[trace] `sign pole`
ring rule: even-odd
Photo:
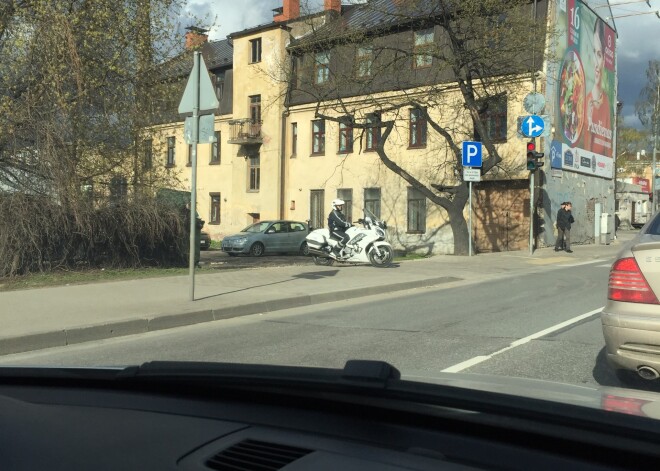
[[[651,207],[654,215],[658,208],[658,203],[657,201],[658,197],[657,193],[658,189],[656,183],[656,170],[658,146],[658,138],[660,115],[659,117],[660,107],[660,75],[657,80],[657,93],[655,106],[654,133],[654,146],[652,158],[651,187],[652,203]]]
[[[195,237],[197,230],[196,194],[197,180],[197,145],[200,140],[200,134],[204,141],[210,143],[215,141],[214,134],[214,123],[213,112],[220,106],[206,66],[200,52],[196,51],[193,56],[193,66],[178,108],[179,114],[187,116],[190,112],[193,117],[187,117],[184,126],[184,134],[186,142],[191,146],[190,157],[191,172],[190,219],[189,267],[190,287],[190,300],[194,302],[195,282],[194,278],[196,263],[195,256],[199,248],[199,241]],[[200,113],[204,117],[200,122]]]
[[[533,232],[534,224],[534,211],[533,213],[534,207],[534,173],[533,170],[530,174],[530,218],[529,241],[529,252],[531,256],[533,253],[533,240],[534,230]]]
[[[193,102],[192,119],[191,180],[190,224],[189,272],[190,282],[190,301],[195,301],[195,275],[196,233],[196,198],[197,148],[199,124],[199,105],[200,51],[195,51],[194,56],[193,73],[192,77],[193,83]]]
[[[468,182],[469,194],[468,234],[469,239],[468,244],[468,256],[472,257],[472,234],[473,230],[472,223],[472,182],[477,181],[481,181],[481,168],[483,164],[482,142],[475,141],[463,141],[462,148],[463,181]]]
[[[470,181],[469,184],[469,232],[468,230],[469,236],[469,255],[471,258],[472,254],[472,181]]]

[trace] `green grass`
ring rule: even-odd
[[[210,246],[210,248],[220,250],[221,248],[221,242],[223,241],[212,240]]]
[[[60,286],[84,284],[103,282],[162,277],[182,275],[188,274],[188,268],[149,268],[127,269],[92,269],[76,271],[59,271],[43,273],[38,273],[8,278],[0,278],[0,291],[7,291]],[[210,269],[198,268],[196,273],[201,274],[214,272]]]
[[[401,254],[397,256],[395,256],[393,261],[396,262],[415,260],[426,259],[424,258],[429,258],[429,256],[421,254],[415,253],[408,253],[406,254]]]

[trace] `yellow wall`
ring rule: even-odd
[[[278,27],[252,35],[236,38],[234,42],[233,114],[215,118],[215,130],[221,132],[220,155],[221,164],[210,165],[211,144],[198,144],[197,175],[197,206],[199,214],[207,223],[204,229],[216,240],[239,231],[252,221],[251,213],[259,213],[261,219],[275,219],[279,217],[281,115],[283,108],[283,83],[273,75],[281,71],[281,59],[284,55],[284,47],[287,33]],[[230,120],[249,118],[249,96],[261,94],[262,110],[262,129],[263,143],[260,149],[261,176],[259,192],[248,192],[248,160],[238,156],[241,145],[228,142],[231,135]],[[167,136],[176,136],[176,150],[175,167],[167,170],[172,174],[180,176],[182,190],[190,191],[191,168],[186,165],[188,148],[183,137],[183,122],[158,127],[154,142],[154,165],[165,165],[167,161]],[[210,224],[211,200],[210,193],[221,193],[221,224]],[[250,40],[262,37],[262,62],[249,64]]]
[[[284,116],[284,74],[288,33],[278,26],[249,35],[234,38],[233,80],[233,112],[231,116],[216,117],[215,129],[221,131],[221,165],[210,165],[210,144],[200,144],[198,150],[198,212],[207,222],[205,229],[217,240],[240,230],[252,221],[251,213],[258,213],[262,220],[283,217],[304,222],[310,218],[310,191],[324,189],[324,211],[327,215],[339,189],[353,189],[353,221],[362,216],[365,188],[381,188],[381,214],[389,223],[392,242],[399,248],[440,253],[453,251],[453,238],[444,210],[426,201],[426,234],[407,234],[407,190],[409,184],[384,166],[375,152],[364,152],[365,139],[359,129],[354,130],[353,153],[338,155],[339,123],[326,121],[325,155],[312,157],[312,135],[311,122],[315,117],[315,104],[294,107]],[[427,147],[420,149],[408,149],[408,129],[409,107],[404,107],[398,114],[390,113],[383,116],[384,120],[394,119],[397,123],[386,144],[386,151],[391,158],[423,183],[440,183],[450,185],[456,182],[453,159],[442,138],[428,125]],[[519,80],[508,88],[508,142],[496,145],[504,161],[483,179],[528,178],[525,168],[525,139],[518,136],[516,130],[516,117],[525,114],[521,101],[532,88],[529,81]],[[261,94],[263,143],[260,148],[261,182],[259,192],[248,192],[248,160],[238,155],[241,146],[227,142],[231,134],[230,120],[249,118],[249,96]],[[429,112],[435,120],[451,127],[457,144],[465,140],[473,140],[472,123],[462,104],[462,99],[457,89],[448,86],[445,92],[438,96],[437,103]],[[154,149],[154,162],[164,165],[166,161],[166,137],[173,134],[177,137],[176,166],[170,172],[180,174],[183,189],[190,190],[190,167],[186,167],[187,147],[183,139],[183,122],[160,128],[159,149]],[[213,191],[221,194],[221,222],[217,225],[210,224],[210,195]],[[262,38],[262,61],[250,65],[250,39]],[[354,97],[348,105],[359,107],[358,120],[374,108]],[[297,155],[293,156],[291,150],[291,125],[294,121],[298,126]],[[361,98],[387,103],[398,98],[396,93]],[[284,123],[286,133],[285,142],[284,175],[281,175],[282,127]],[[321,110],[327,115],[338,116],[336,104],[329,103]],[[428,90],[408,91],[408,96],[421,95],[420,101],[426,101]],[[284,177],[283,207],[280,206],[280,181]]]
[[[381,188],[381,216],[388,221],[391,240],[399,249],[452,253],[453,249],[453,238],[444,210],[427,200],[426,234],[407,234],[407,189],[410,185],[383,165],[376,153],[364,151],[366,139],[361,130],[355,128],[353,152],[349,154],[338,154],[339,124],[326,119],[325,155],[319,156],[312,155],[312,122],[315,118],[315,107],[311,105],[292,108],[287,124],[286,215],[289,219],[306,220],[310,218],[310,190],[324,190],[324,212],[330,213],[331,201],[337,197],[337,189],[353,189],[352,213],[354,222],[361,216],[364,203],[364,188]],[[428,125],[427,147],[420,149],[408,149],[409,130],[408,125],[409,107],[404,107],[397,115],[390,113],[382,115],[383,121],[396,120],[396,124],[385,146],[386,154],[400,166],[424,184],[439,183],[450,185],[455,183],[453,155],[449,154],[443,139]],[[503,159],[499,169],[495,169],[483,179],[527,178],[525,150],[526,139],[518,137],[516,130],[516,118],[523,113],[522,99],[532,85],[518,82],[509,92],[507,116],[508,122],[507,142],[495,145]],[[449,90],[441,97],[442,105],[429,110],[431,118],[454,129],[454,138],[459,146],[463,140],[473,140],[472,123],[464,109],[459,91]],[[297,152],[293,157],[291,150],[291,125],[294,121],[298,127]],[[356,99],[344,103],[349,108],[361,109],[360,114],[372,110]],[[320,112],[332,116],[339,116],[336,104],[327,104]],[[384,103],[394,101],[393,94],[374,97]]]

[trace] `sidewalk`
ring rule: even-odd
[[[473,257],[437,256],[426,259],[402,262],[383,269],[364,266],[337,264],[331,267],[297,266],[225,270],[196,277],[195,302],[189,301],[189,276],[183,276],[102,283],[4,292],[0,293],[0,355],[46,348],[152,331],[241,316],[410,289],[470,282],[474,283],[491,279],[513,276],[598,260],[610,261],[624,241],[631,239],[633,233],[624,233],[619,239],[606,246],[596,245],[574,246],[574,253],[554,252],[552,248],[539,249],[531,256],[528,251],[481,254]]]

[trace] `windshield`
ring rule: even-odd
[[[253,224],[241,230],[241,232],[256,233],[264,232],[269,225],[270,223],[266,222],[263,222],[259,223]]]
[[[350,359],[386,360],[408,377],[431,383],[467,377],[522,396],[533,389],[553,401],[570,400],[558,385],[581,386],[599,408],[612,387],[656,397],[660,390],[660,247],[653,237],[636,237],[642,227],[659,234],[660,168],[652,169],[658,107],[657,46],[619,54],[618,45],[657,44],[657,19],[649,28],[646,16],[613,24],[606,11],[576,0],[570,9],[538,7],[539,28],[510,12],[511,2],[493,2],[492,21],[473,20],[484,2],[464,0],[451,20],[461,27],[450,30],[432,2],[356,1],[310,3],[311,10],[290,8],[294,1],[149,0],[149,12],[117,7],[116,0],[59,3],[11,2],[0,27],[0,363],[6,365],[75,366],[126,366],[159,359],[340,368]],[[191,14],[222,18],[220,22],[181,29]],[[192,89],[195,63],[202,69],[198,104]],[[324,7],[337,9],[332,28],[325,27]],[[471,77],[472,87],[453,77]],[[311,43],[328,47],[312,53]]]
[[[372,212],[367,208],[364,208],[364,214],[365,218],[369,218],[374,222],[379,220],[379,218]]]

